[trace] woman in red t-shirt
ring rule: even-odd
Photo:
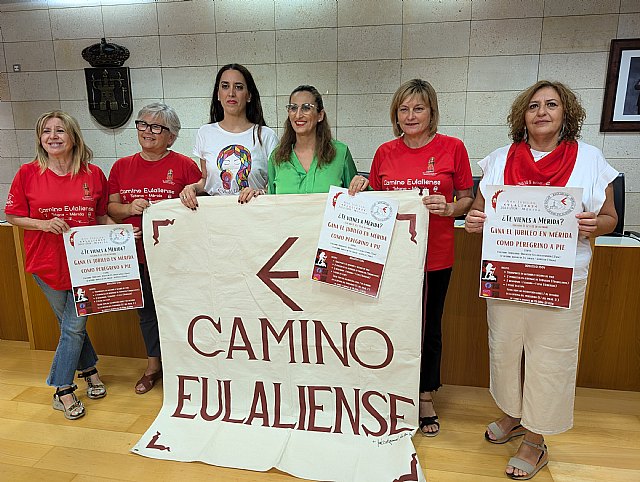
[[[21,166],[11,186],[5,210],[8,222],[24,229],[25,258],[25,271],[32,273],[48,300],[58,320],[61,332],[48,379],[47,384],[57,388],[53,398],[53,408],[62,411],[67,419],[76,419],[85,415],[85,408],[73,392],[77,387],[73,384],[74,372],[80,370],[79,376],[88,382],[87,396],[92,399],[106,397],[106,389],[99,377],[95,366],[98,360],[86,330],[87,316],[77,316],[62,235],[72,227],[110,223],[107,213],[107,181],[99,167],[89,164],[93,152],[85,145],[77,120],[60,110],[43,114],[36,123],[36,136],[38,140],[35,161]]]
[[[123,223],[131,223],[136,229],[141,227],[143,212],[150,203],[172,198],[177,198],[185,186],[200,181],[202,173],[192,159],[169,149],[177,138],[181,125],[177,114],[173,108],[163,103],[153,103],[142,108],[138,114],[135,124],[141,152],[119,159],[112,167],[109,177],[109,197],[108,212],[115,219]],[[150,390],[162,375],[162,370],[158,324],[149,275],[144,254],[142,239],[137,238],[137,249],[144,303],[144,307],[138,310],[140,325],[148,356],[148,365],[142,377],[136,382],[135,388],[136,394],[143,394]]]
[[[440,424],[433,406],[433,394],[440,386],[440,364],[442,348],[441,333],[441,319],[454,259],[454,218],[467,212],[473,200],[473,182],[468,155],[462,140],[437,133],[439,114],[436,92],[428,82],[420,79],[413,79],[401,85],[393,97],[390,109],[390,116],[396,139],[382,144],[375,153],[368,180],[362,176],[355,176],[350,186],[350,194],[364,189],[369,185],[375,190],[404,190],[411,189],[428,190],[421,200],[430,213],[423,299],[423,342],[421,362],[419,422],[421,433],[427,436],[436,436],[439,432]]]

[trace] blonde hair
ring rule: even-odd
[[[434,135],[437,131],[439,120],[439,111],[436,91],[430,83],[421,79],[412,79],[402,84],[395,93],[392,99],[390,110],[390,116],[394,134],[398,138],[404,133],[399,125],[397,113],[400,106],[406,99],[412,96],[417,95],[421,96],[424,102],[429,105],[431,112],[429,127],[429,135]]]
[[[89,163],[93,156],[93,152],[85,143],[78,123],[75,118],[63,111],[56,110],[42,114],[36,123],[36,160],[38,161],[41,171],[44,172],[48,167],[49,158],[47,152],[41,144],[41,137],[43,133],[46,122],[51,119],[55,118],[60,120],[66,133],[73,144],[71,173],[74,175],[78,173],[83,165],[87,171],[90,171]]]

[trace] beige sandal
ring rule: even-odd
[[[527,475],[522,476],[518,476],[504,472],[509,477],[514,480],[528,480],[534,477],[548,462],[548,449],[545,443],[536,444],[525,439],[521,442],[525,444],[542,451],[535,466],[524,460],[514,456],[509,460],[508,465],[527,473]]]
[[[513,438],[524,435],[526,433],[526,429],[519,424],[515,425],[510,431],[505,433],[496,422],[493,422],[488,425],[488,429],[484,435],[486,440],[491,443],[496,444],[503,444],[507,442]],[[489,429],[496,437],[496,439],[491,439],[489,435]]]

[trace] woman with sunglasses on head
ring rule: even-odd
[[[174,109],[162,103],[154,103],[141,108],[135,124],[141,149],[139,153],[119,159],[112,167],[109,178],[109,197],[108,212],[117,222],[128,223],[139,229],[142,222],[142,213],[151,203],[172,198],[177,198],[186,185],[196,182],[201,178],[201,172],[192,159],[169,149],[177,138],[181,125],[177,114]],[[136,245],[145,307],[138,309],[140,325],[148,356],[148,365],[143,375],[135,386],[136,393],[143,394],[150,390],[162,375],[158,324],[148,271],[146,265],[142,239],[138,237]]]
[[[287,105],[288,117],[285,122],[283,138],[269,159],[268,190],[269,194],[327,193],[332,185],[348,187],[357,170],[349,149],[346,144],[333,139],[324,108],[322,96],[314,86],[302,85],[295,88],[291,94]]]
[[[202,175],[200,180],[185,187],[180,195],[183,205],[195,210],[198,205],[196,196],[200,194],[219,195],[238,195],[245,188],[256,190],[264,189],[267,184],[267,162],[269,155],[278,142],[275,132],[266,126],[259,93],[251,73],[241,64],[229,64],[222,67],[217,74],[210,109],[210,123],[199,128],[193,154],[200,158]]]

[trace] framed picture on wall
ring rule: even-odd
[[[640,38],[636,39],[613,39],[611,43],[605,89],[604,102],[600,127],[600,132],[640,132]]]

